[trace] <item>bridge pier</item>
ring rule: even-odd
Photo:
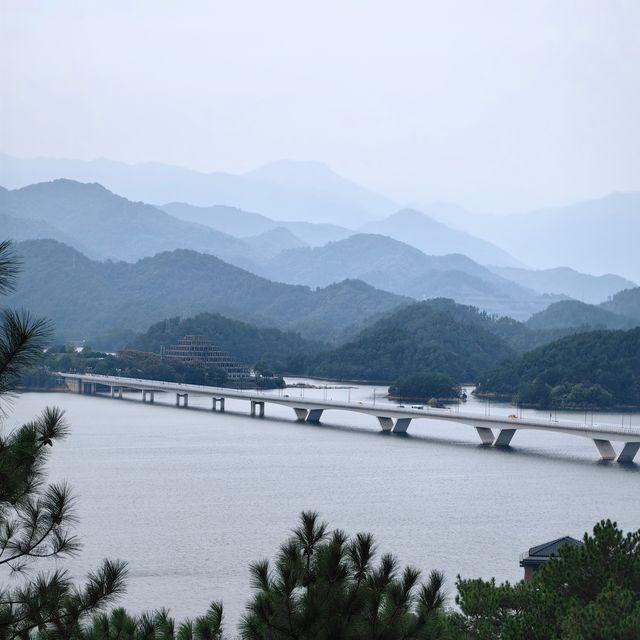
[[[497,438],[495,439],[494,446],[504,447],[509,446],[512,439],[515,434],[516,429],[501,429],[499,433]]]
[[[608,461],[616,459],[616,454],[609,440],[599,439],[593,439],[594,442],[600,454],[602,459]]]
[[[142,403],[147,402],[147,393],[149,398],[149,403],[154,403],[154,391],[152,390],[143,390],[142,393]]]
[[[406,433],[411,422],[412,418],[401,418],[394,420],[393,418],[384,416],[377,416],[377,418],[381,427],[384,432],[402,433]]]
[[[295,411],[297,421],[302,422],[306,421],[309,412],[307,409],[303,408],[295,408],[294,406],[294,413]]]
[[[321,409],[311,409],[308,413],[306,420],[307,422],[312,423],[319,423],[323,410]]]
[[[181,398],[183,401],[182,406],[187,407],[188,407],[188,393],[176,393],[176,405],[177,407],[181,406]]]
[[[225,398],[220,398],[212,397],[212,411],[217,411],[218,404],[219,402],[220,408],[220,412],[225,412]]]
[[[632,462],[636,454],[640,449],[640,442],[626,442],[622,450],[617,459],[617,461],[623,463]]]
[[[264,417],[265,413],[265,401],[257,401],[251,400],[251,408],[250,415],[255,418],[256,414],[256,410],[258,410],[258,417]]]
[[[396,421],[394,426],[392,430],[393,433],[406,433],[411,422],[412,418],[400,418],[396,420]]]
[[[483,445],[492,445],[494,442],[494,437],[493,433],[491,429],[486,427],[480,427],[476,426],[475,428],[478,434]]]

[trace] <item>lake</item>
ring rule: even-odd
[[[58,393],[30,393],[19,396],[1,425],[5,431],[28,420],[48,404],[64,407],[72,430],[69,438],[53,448],[48,466],[51,478],[69,480],[78,498],[78,532],[84,544],[81,556],[64,562],[78,578],[108,556],[129,561],[128,595],[120,602],[133,611],[169,606],[177,618],[203,613],[212,599],[224,600],[228,630],[232,632],[250,595],[248,564],[254,560],[273,557],[304,509],[316,509],[334,528],[375,533],[380,551],[390,551],[426,572],[437,567],[446,573],[449,592],[453,595],[455,576],[495,578],[500,581],[520,579],[519,555],[529,547],[565,535],[579,537],[601,518],[615,519],[625,530],[640,529],[640,466],[601,462],[593,442],[576,436],[531,431],[517,432],[509,450],[480,447],[476,432],[468,426],[430,421],[413,421],[407,436],[382,433],[375,418],[351,413],[325,412],[321,426],[295,422],[292,409],[267,404],[265,419],[249,418],[248,402],[227,401],[227,414],[211,413],[209,398],[189,397],[190,409],[174,408],[175,396],[156,393],[156,405],[143,405],[134,393],[123,400]],[[369,402],[384,402],[384,387],[361,386],[350,389],[287,389],[288,395]],[[558,413],[558,419],[639,426],[639,415]],[[515,410],[507,405],[482,402],[470,397],[463,411],[507,415]],[[548,412],[523,411],[555,419]]]

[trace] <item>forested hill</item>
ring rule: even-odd
[[[318,357],[309,372],[315,375],[348,379],[391,381],[418,372],[431,372],[446,373],[459,382],[473,380],[482,372],[515,354],[504,340],[481,325],[488,319],[471,322],[460,317],[456,319],[450,311],[461,307],[449,301],[437,303],[426,301],[402,308],[377,322],[360,333],[358,337],[339,348]],[[474,313],[481,316],[479,312],[468,307],[458,311],[462,316]]]
[[[87,184],[59,178],[51,182],[35,184],[14,191],[0,190],[0,212],[23,221],[25,226],[32,227],[30,238],[52,238],[64,241],[93,258],[133,261],[168,250],[187,248],[215,255],[235,264],[252,264],[256,252],[239,239],[209,227],[180,220],[153,206],[140,202],[133,202],[117,195],[98,184]],[[22,240],[26,236],[21,233],[18,237]]]
[[[587,328],[596,329],[630,329],[640,323],[640,319],[634,321],[631,317],[626,317],[600,306],[593,305],[575,300],[566,300],[552,304],[544,310],[534,315],[526,321],[526,326],[532,330],[583,329]]]
[[[7,306],[28,308],[35,314],[52,318],[59,339],[90,338],[107,333],[128,331],[123,340],[131,339],[131,332],[143,331],[160,318],[192,316],[204,312],[219,313],[227,317],[288,331],[296,331],[313,340],[338,340],[354,334],[373,318],[411,300],[378,290],[360,281],[346,281],[321,289],[272,282],[211,256],[186,250],[167,252],[133,263],[102,263],[90,260],[76,250],[53,240],[35,240],[16,244],[16,254],[23,257],[23,268],[18,291],[5,299]],[[113,349],[124,345],[120,335],[121,344],[103,345]]]
[[[621,291],[614,295],[611,299],[601,305],[606,310],[632,318],[640,323],[640,287],[637,287]]]
[[[144,333],[139,335],[129,344],[129,348],[142,351],[160,353],[160,347],[174,344],[185,335],[203,335],[241,361],[252,366],[259,362],[265,367],[280,373],[289,371],[293,368],[298,372],[304,364],[305,359],[327,349],[326,345],[318,342],[304,339],[296,332],[284,332],[274,328],[262,328],[215,314],[203,313],[188,319],[172,318],[154,324]]]
[[[640,326],[628,331],[612,331],[602,330],[582,333],[566,337],[525,354],[481,376],[478,387],[478,393],[516,396],[522,404],[544,407],[573,407],[640,406]]]

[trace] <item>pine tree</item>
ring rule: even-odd
[[[124,562],[107,560],[95,571],[89,574],[83,586],[76,586],[68,572],[58,566],[52,571],[43,571],[47,559],[70,556],[78,552],[80,545],[71,528],[75,522],[74,499],[67,483],[45,483],[44,466],[50,448],[66,436],[69,430],[60,408],[46,408],[37,418],[7,434],[0,434],[0,640],[24,639],[35,635],[65,638],[74,637],[80,623],[87,615],[108,605],[124,590],[126,567]],[[6,309],[0,314],[0,410],[5,417],[8,413],[16,386],[25,370],[38,361],[51,331],[49,323],[26,312]],[[4,241],[0,243],[0,295],[14,291],[21,263],[13,252],[11,242]]]

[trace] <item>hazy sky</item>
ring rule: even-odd
[[[49,156],[88,159],[104,157],[130,162],[159,161],[209,171],[241,172],[281,158],[321,160],[345,176],[404,201],[450,200],[478,210],[518,210],[601,195],[613,190],[640,190],[640,1],[418,1],[332,0],[266,1],[58,0],[54,1],[0,0],[1,151],[20,156]]]

